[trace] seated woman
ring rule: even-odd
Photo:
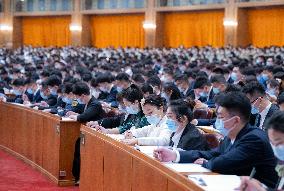
[[[170,144],[173,148],[177,148],[185,150],[207,150],[208,148],[205,138],[200,132],[191,122],[193,119],[193,114],[188,103],[188,102],[181,100],[177,100],[172,102],[171,102],[168,108],[167,113],[168,120],[167,121],[168,128],[173,131],[171,138]]]
[[[165,99],[160,96],[156,95],[150,95],[144,100],[142,104],[143,106],[143,111],[150,125],[142,127],[142,128],[130,130],[125,133],[125,140],[123,140],[123,142],[129,145],[133,145],[137,144],[139,145],[156,146],[168,146],[170,141],[170,137],[172,132],[168,128],[166,124],[167,119],[166,114],[166,104]]]
[[[107,123],[112,119],[106,118],[98,122],[91,122],[86,125],[93,128],[94,128],[98,131],[103,133],[110,134],[121,134],[133,127],[134,128],[140,128],[149,124],[142,110],[142,108],[140,102],[143,97],[143,94],[139,87],[133,84],[125,90],[124,90],[122,94],[123,100],[124,107],[125,105],[126,114],[124,119],[122,119],[123,122],[117,127],[109,129],[106,129],[103,125]]]

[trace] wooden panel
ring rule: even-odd
[[[62,122],[58,116],[34,110],[29,108],[8,103],[0,103],[0,147],[13,154],[38,169],[45,174],[55,182],[60,185],[70,185],[74,183],[73,177],[71,172],[72,168],[73,157],[75,142],[79,135],[80,124],[76,122]],[[66,177],[65,175],[59,176],[59,170],[65,171]]]
[[[104,191],[122,190],[127,191],[131,191],[132,165],[132,156],[125,152],[121,152],[121,149],[117,147],[114,145],[109,144],[105,144],[104,149],[104,180],[108,180],[104,182]]]
[[[104,171],[103,153],[104,149],[104,141],[100,139],[94,139],[89,133],[85,132],[84,131],[85,139],[85,143],[83,146],[81,143],[81,164],[80,185],[80,190],[89,191],[103,191],[104,177],[103,173]]]
[[[58,178],[68,180],[73,180],[72,170],[73,160],[72,160],[74,156],[75,146],[76,141],[79,137],[80,133],[80,129],[78,127],[78,123],[70,122],[60,122],[60,146],[59,155],[60,153],[59,162],[59,170],[61,171],[65,171],[67,176],[61,177]],[[66,159],[70,159],[71,160],[66,160]]]
[[[144,190],[151,191],[163,191],[167,190],[167,179],[165,176],[161,176],[160,172],[155,169],[151,166],[146,164],[139,160],[135,159],[133,161],[133,183],[132,187],[133,187],[132,191],[146,191]]]
[[[120,191],[168,191],[202,191],[202,189],[186,178],[186,176],[169,169],[161,163],[126,145],[107,136],[97,132],[87,127],[82,125],[81,130],[85,137],[85,145],[81,145],[81,168],[80,187],[80,191],[92,191],[90,190],[103,191],[111,190]],[[104,184],[104,187],[100,186]]]

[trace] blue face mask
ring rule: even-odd
[[[139,113],[139,109],[132,106],[128,106],[127,108],[126,106],[126,112],[129,114],[134,114],[135,115]]]
[[[220,93],[220,89],[218,88],[213,88],[213,93],[216,94]]]
[[[45,96],[43,92],[40,92],[40,96],[45,100],[49,99],[47,98],[49,97]]]
[[[268,75],[266,74],[262,74],[262,78],[264,81],[268,81],[269,79]]]
[[[208,95],[208,94],[204,92],[200,92],[199,95],[201,97],[207,97]]]
[[[230,74],[232,75],[230,76],[233,81],[237,81],[238,77],[237,78],[237,73],[234,72]]]
[[[72,104],[72,99],[71,99],[67,97],[63,97],[62,100],[64,102],[67,104]]]
[[[79,98],[76,99],[79,104],[86,104]]]
[[[217,118],[215,124],[215,128],[225,137],[228,135],[229,131],[230,130],[227,130],[224,126],[224,121],[220,119]]]
[[[279,160],[284,161],[284,145],[281,145],[275,146],[271,144],[274,154]]]
[[[23,95],[22,94],[19,90],[15,90],[14,88],[13,93],[17,96]]]
[[[267,93],[268,94],[271,96],[276,96],[276,94],[275,89],[269,89],[266,91]]]
[[[155,125],[156,126],[161,120],[161,118],[156,115],[151,115],[153,116],[146,116],[147,120],[151,125]]]
[[[252,106],[251,111],[252,114],[258,114],[259,113],[259,109],[254,106]]]
[[[176,132],[176,131],[178,127],[175,121],[171,119],[167,119],[166,123],[168,127],[172,132]]]
[[[118,86],[117,88],[116,88],[118,93],[122,92],[123,90],[124,89]]]
[[[27,91],[28,94],[33,94],[34,93],[32,89],[30,88],[28,88]]]
[[[57,94],[57,91],[53,89],[48,89],[50,90],[50,94],[54,96],[58,95]]]

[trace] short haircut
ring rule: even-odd
[[[226,80],[224,76],[220,74],[219,74],[212,76],[210,80],[212,84],[213,83],[217,83],[226,84]]]
[[[64,83],[63,85],[62,92],[67,94],[72,93],[72,83]]]
[[[154,89],[153,91],[152,85],[151,87],[150,85],[146,83],[142,85],[141,89],[144,94],[146,93],[153,94],[154,93]]]
[[[51,86],[60,86],[61,82],[61,80],[57,75],[53,75],[49,77],[48,77],[46,81],[46,85]]]
[[[12,83],[13,86],[24,86],[25,84],[24,80],[22,79],[15,79]]]
[[[216,96],[215,99],[216,104],[219,106],[226,108],[231,115],[234,114],[239,115],[243,122],[248,122],[250,117],[251,111],[251,105],[250,101],[247,97],[246,95],[241,92],[230,92],[226,93],[221,93],[221,94]]]
[[[253,95],[257,94],[265,96],[264,95],[266,94],[265,91],[264,87],[258,82],[257,81],[253,81],[251,82],[247,84],[246,83],[242,90],[242,92],[246,94]]]
[[[128,82],[129,80],[129,75],[125,73],[121,73],[117,74],[117,75],[115,79],[120,81],[124,81]]]
[[[154,76],[152,77],[150,77],[147,81],[147,83],[153,87],[156,86],[160,87],[162,83],[160,79],[158,78],[160,77]]]
[[[175,81],[183,81],[188,83],[189,81],[188,80],[188,76],[184,74],[180,74],[180,75],[175,76]]]
[[[102,74],[98,75],[98,77],[96,79],[97,84],[107,82],[107,83],[111,83],[112,81],[111,77],[109,75],[105,74]]]
[[[210,86],[211,85],[208,79],[209,78],[207,78],[203,76],[204,77],[198,77],[195,81],[193,88],[194,89],[204,88],[206,86]]]
[[[74,84],[72,88],[73,95],[74,94],[79,96],[84,95],[90,95],[90,89],[88,85],[84,82],[78,82]]]
[[[132,76],[132,80],[137,83],[137,82],[140,83],[144,83],[145,81],[145,80],[141,74],[133,74]]]
[[[177,100],[170,102],[169,106],[174,114],[175,114],[177,119],[180,119],[183,115],[184,117],[185,115],[190,123],[193,119],[193,113],[191,109],[190,108],[190,104],[188,102],[181,99],[179,100]]]
[[[240,85],[236,84],[228,84],[224,92],[226,93],[231,92],[241,92],[242,91],[242,87]]]
[[[268,120],[264,125],[265,125],[265,126],[268,130],[271,129],[278,131],[282,133],[284,133],[284,111],[278,111],[274,113]]]

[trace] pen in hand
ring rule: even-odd
[[[256,172],[256,170],[254,166],[250,174],[249,179],[251,180],[254,176]],[[248,185],[246,184],[243,189],[243,191],[245,191],[246,190]]]

